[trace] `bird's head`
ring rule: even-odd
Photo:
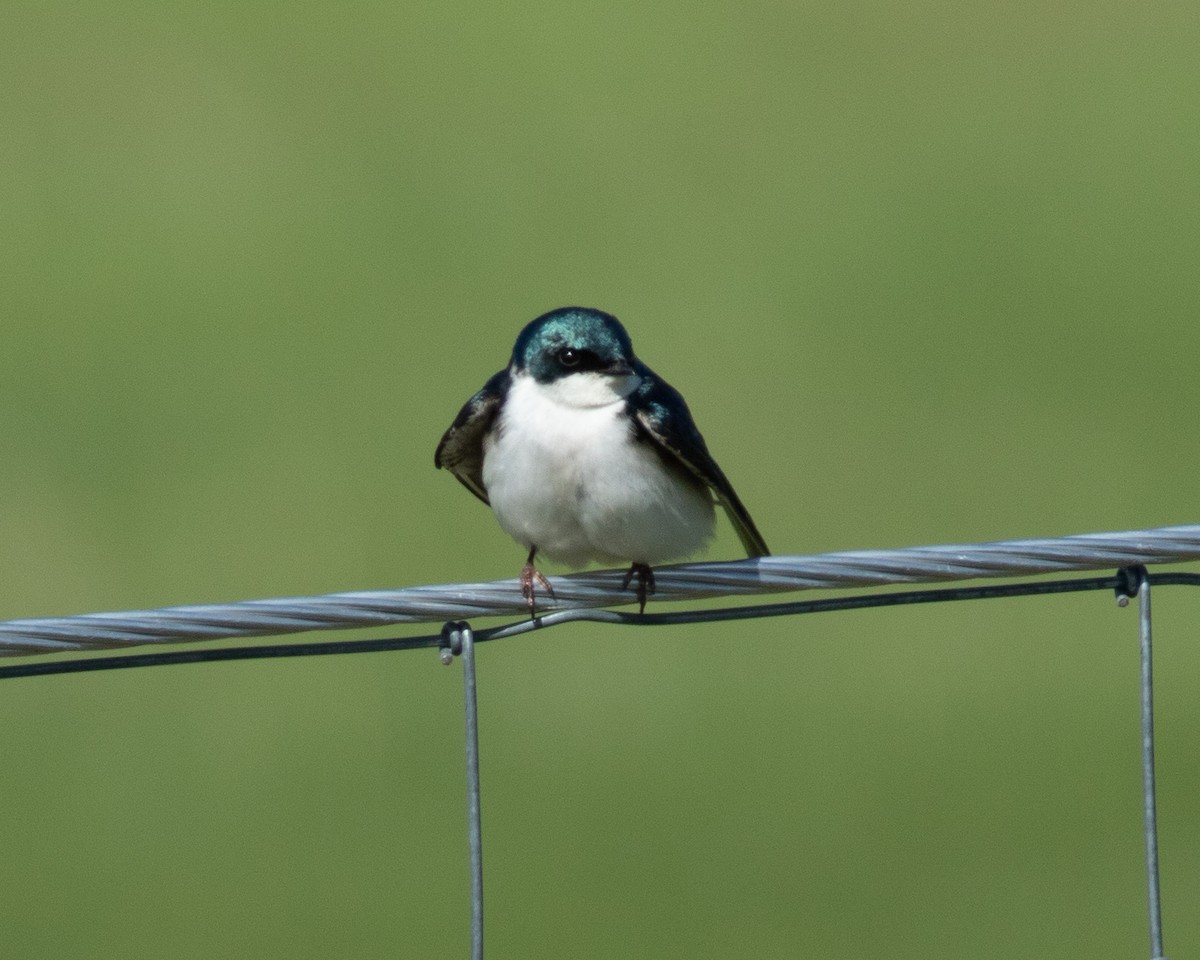
[[[510,366],[514,376],[526,375],[553,391],[558,400],[572,406],[598,406],[611,403],[632,393],[642,380],[635,371],[635,359],[630,338],[621,324],[614,316],[592,308],[563,307],[544,314],[527,325],[517,337]]]

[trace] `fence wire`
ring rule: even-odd
[[[940,545],[891,550],[863,550],[804,556],[777,556],[726,562],[689,563],[655,568],[655,601],[676,601],[821,589],[835,589],[1029,576],[1200,560],[1199,524],[1126,532],[1003,541],[971,545]],[[305,631],[356,628],[497,616],[528,617],[517,579],[487,582],[269,599],[0,622],[0,657],[299,633]],[[633,592],[621,588],[625,571],[597,571],[551,578],[555,596],[538,596],[539,615],[633,603]]]
[[[466,726],[468,837],[471,879],[471,957],[483,958],[483,872],[474,643],[577,620],[644,625],[724,621],[898,604],[1111,589],[1122,607],[1135,595],[1139,600],[1143,799],[1151,960],[1163,960],[1154,758],[1151,602],[1151,583],[1200,586],[1200,573],[1148,573],[1146,566],[1200,560],[1200,524],[1118,533],[1088,534],[1059,538],[761,558],[732,562],[684,564],[656,569],[657,599],[680,600],[796,591],[1002,578],[1109,569],[1109,576],[909,591],[719,609],[633,614],[594,608],[633,602],[619,570],[555,577],[552,597],[538,597],[540,616],[531,620],[517,580],[247,601],[235,603],[0,622],[0,655],[38,654],[443,620],[442,633],[431,636],[163,652],[0,666],[0,678],[194,662],[440,647],[442,663],[463,659]],[[475,633],[466,617],[520,615],[518,622]]]

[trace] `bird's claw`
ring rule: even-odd
[[[628,589],[635,575],[637,579],[636,595],[639,605],[639,613],[644,613],[648,594],[653,594],[656,589],[655,580],[652,568],[648,564],[638,563],[633,563],[623,579],[622,590]]]
[[[535,617],[535,582],[542,587],[550,597],[554,599],[554,591],[549,581],[541,572],[536,569],[530,559],[523,567],[520,576],[522,595],[528,606],[531,619]]]

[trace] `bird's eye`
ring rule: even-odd
[[[569,347],[564,347],[559,350],[557,356],[560,363],[565,367],[573,367],[578,366],[582,358],[581,352]]]

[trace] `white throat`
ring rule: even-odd
[[[537,388],[547,399],[564,406],[578,408],[590,408],[607,406],[622,401],[637,389],[642,379],[635,374],[616,375],[587,371],[570,374],[546,384],[538,384]],[[513,382],[518,382],[523,378],[528,378],[528,374],[516,373]]]

